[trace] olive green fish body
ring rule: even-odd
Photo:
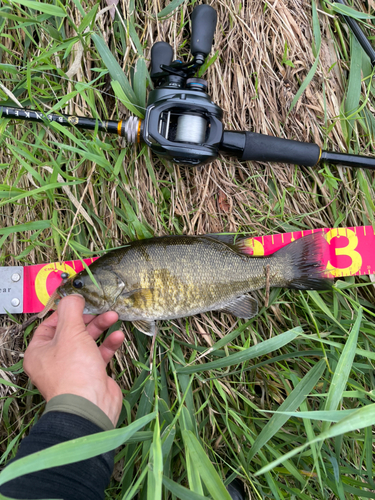
[[[109,310],[117,311],[121,319],[135,322],[146,334],[153,330],[144,325],[153,324],[155,320],[180,318],[211,310],[224,310],[241,317],[252,317],[257,311],[256,301],[246,296],[247,292],[264,287],[268,281],[269,286],[283,286],[306,288],[306,283],[301,286],[293,286],[293,282],[296,278],[295,252],[286,252],[285,248],[268,257],[262,258],[252,257],[246,254],[240,245],[231,245],[208,236],[167,236],[134,242],[124,248],[110,252],[96,261],[90,266],[90,270],[98,284],[99,289],[93,282],[87,272],[83,271],[70,280],[60,288],[60,294],[81,293],[86,299],[86,312],[96,314]],[[322,270],[314,271],[314,277],[322,285]],[[309,277],[304,276],[302,281],[306,282]]]

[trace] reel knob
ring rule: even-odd
[[[165,65],[169,66],[171,64],[173,57],[173,50],[170,44],[166,42],[160,41],[162,42],[156,42],[153,46],[151,50],[151,79],[156,74],[162,72],[160,65]]]
[[[191,52],[195,59],[197,64],[203,64],[204,60],[210,52],[212,46],[214,33],[216,28],[217,18],[217,13],[213,8],[205,4],[203,4],[196,7],[193,11],[191,17],[192,24],[191,45]]]

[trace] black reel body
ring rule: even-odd
[[[143,139],[154,152],[159,156],[178,164],[193,165],[198,165],[213,161],[217,157],[223,133],[222,116],[221,108],[214,104],[203,89],[204,85],[200,82],[196,82],[192,78],[185,88],[177,89],[166,86],[153,90],[150,94],[145,119],[143,123],[142,135]]]
[[[153,45],[151,52],[151,78],[156,88],[149,94],[145,119],[141,128],[141,136],[145,143],[159,156],[178,164],[191,165],[200,165],[213,161],[218,155],[223,132],[222,117],[223,113],[220,107],[213,103],[207,93],[207,81],[200,78],[194,78],[195,74],[204,61],[211,49],[217,18],[216,12],[212,7],[203,4],[195,8],[192,15],[192,35],[191,52],[194,59],[190,62],[173,61],[173,49],[167,42],[158,42]]]

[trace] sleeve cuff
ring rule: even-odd
[[[106,431],[114,429],[114,426],[108,416],[96,405],[84,397],[72,394],[62,394],[52,398],[47,404],[44,413],[55,411],[69,413],[77,415],[90,421]]]

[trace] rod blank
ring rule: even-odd
[[[321,157],[321,161],[326,161],[335,164],[340,164],[344,166],[350,167],[365,168],[375,170],[375,158],[367,157],[358,155],[342,153],[323,151]]]
[[[4,118],[23,120],[37,122],[56,122],[68,127],[75,127],[83,129],[94,130],[97,128],[100,131],[119,134],[119,124],[120,122],[111,120],[103,122],[98,119],[74,116],[64,114],[44,113],[37,111],[26,109],[4,106],[0,106],[0,116]]]

